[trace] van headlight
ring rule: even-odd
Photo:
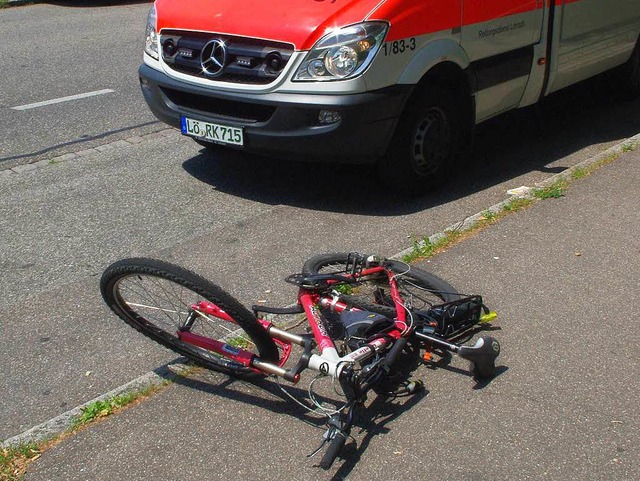
[[[336,30],[320,39],[308,53],[293,77],[293,81],[318,81],[341,80],[356,77],[365,71],[379,50],[388,29],[388,24],[381,22],[365,22]]]
[[[158,48],[158,38],[156,28],[157,28],[156,21],[156,15],[155,4],[150,10],[147,19],[145,41],[145,52],[152,57],[157,60],[159,59]]]

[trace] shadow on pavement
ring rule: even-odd
[[[204,369],[198,369],[185,375],[175,374],[168,375],[173,383],[230,400],[265,409],[277,415],[287,415],[318,430],[318,447],[322,441],[322,435],[326,429],[325,418],[321,414],[313,413],[288,397],[282,390],[277,383],[259,376],[243,378],[236,378]],[[332,479],[344,479],[356,465],[373,438],[379,434],[389,432],[388,424],[417,404],[428,395],[429,390],[422,390],[410,396],[394,398],[372,395],[373,400],[362,412],[352,430],[359,435],[357,442],[353,436],[345,446],[339,459],[345,460]],[[287,384],[282,387],[292,396],[309,406],[313,405],[307,390]],[[330,397],[326,397],[321,393],[313,393],[317,400],[328,407],[335,406],[336,401]],[[324,449],[318,452],[310,461],[317,465],[322,457]],[[301,456],[310,453],[300,453]]]
[[[381,187],[376,180],[375,167],[295,162],[263,157],[222,149],[209,152],[203,149],[200,154],[186,161],[182,166],[189,174],[221,191],[235,196],[273,205],[281,204],[317,210],[380,216],[396,216],[420,211],[467,196],[530,172],[556,173],[572,166],[561,162],[564,158],[586,147],[630,137],[640,131],[639,101],[631,102],[617,100],[608,76],[602,76],[549,96],[539,105],[505,114],[482,124],[476,129],[473,151],[446,183],[420,197],[411,198]]]
[[[266,409],[276,414],[287,415],[304,422],[316,428],[324,430],[324,418],[317,416],[310,415],[309,411],[289,398],[279,387],[277,382],[271,382],[258,375],[240,378],[200,368],[194,372],[184,375],[172,375],[170,379],[173,383],[230,400]],[[287,384],[285,388],[292,396],[305,402],[311,404],[306,390],[297,388]],[[324,402],[332,402],[327,398],[319,397]]]
[[[359,462],[362,455],[369,445],[375,436],[389,432],[388,424],[416,405],[430,393],[426,390],[408,397],[392,400],[382,397],[376,397],[368,407],[366,412],[370,415],[366,419],[362,420],[358,426],[354,426],[354,430],[358,428],[359,433],[364,435],[360,440],[358,446],[353,438],[345,445],[341,454],[337,458],[345,461],[331,479],[336,481],[347,479],[347,477]]]

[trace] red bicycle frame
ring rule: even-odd
[[[327,375],[338,376],[340,371],[345,365],[364,360],[378,352],[386,349],[391,342],[389,338],[396,340],[400,338],[407,327],[407,314],[395,280],[395,274],[383,267],[376,266],[354,274],[354,278],[376,275],[383,272],[388,276],[391,294],[396,310],[395,327],[383,337],[377,338],[343,357],[339,356],[335,345],[328,333],[319,307],[328,308],[338,312],[350,309],[357,310],[337,300],[335,296],[321,295],[314,291],[300,287],[298,301],[304,310],[320,353],[311,355],[306,366]],[[178,336],[185,342],[209,350],[243,366],[248,367],[258,372],[277,375],[295,383],[299,380],[299,366],[293,370],[288,370],[283,367],[290,356],[293,343],[305,347],[309,346],[309,339],[277,328],[269,321],[259,318],[258,320],[282,350],[280,358],[277,364],[265,362],[253,353],[241,347],[186,331],[179,331]],[[211,316],[234,323],[233,317],[214,304],[207,301],[201,301],[192,306],[195,315]]]

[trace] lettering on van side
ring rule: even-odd
[[[519,22],[515,22],[509,25],[504,25],[494,28],[482,30],[479,30],[478,35],[479,38],[494,37],[498,35],[506,33],[510,31],[520,29],[525,27],[525,21],[521,21]]]
[[[397,40],[398,41],[387,42],[383,44],[383,50],[384,56],[396,55],[401,54],[407,51],[412,51],[416,49],[416,37],[410,37],[412,38]]]

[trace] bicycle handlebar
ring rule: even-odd
[[[369,268],[373,267],[382,266],[387,260],[386,258],[373,254],[372,255],[362,254],[355,252],[348,254],[346,265],[346,272],[350,272],[353,276],[359,270],[363,268]]]

